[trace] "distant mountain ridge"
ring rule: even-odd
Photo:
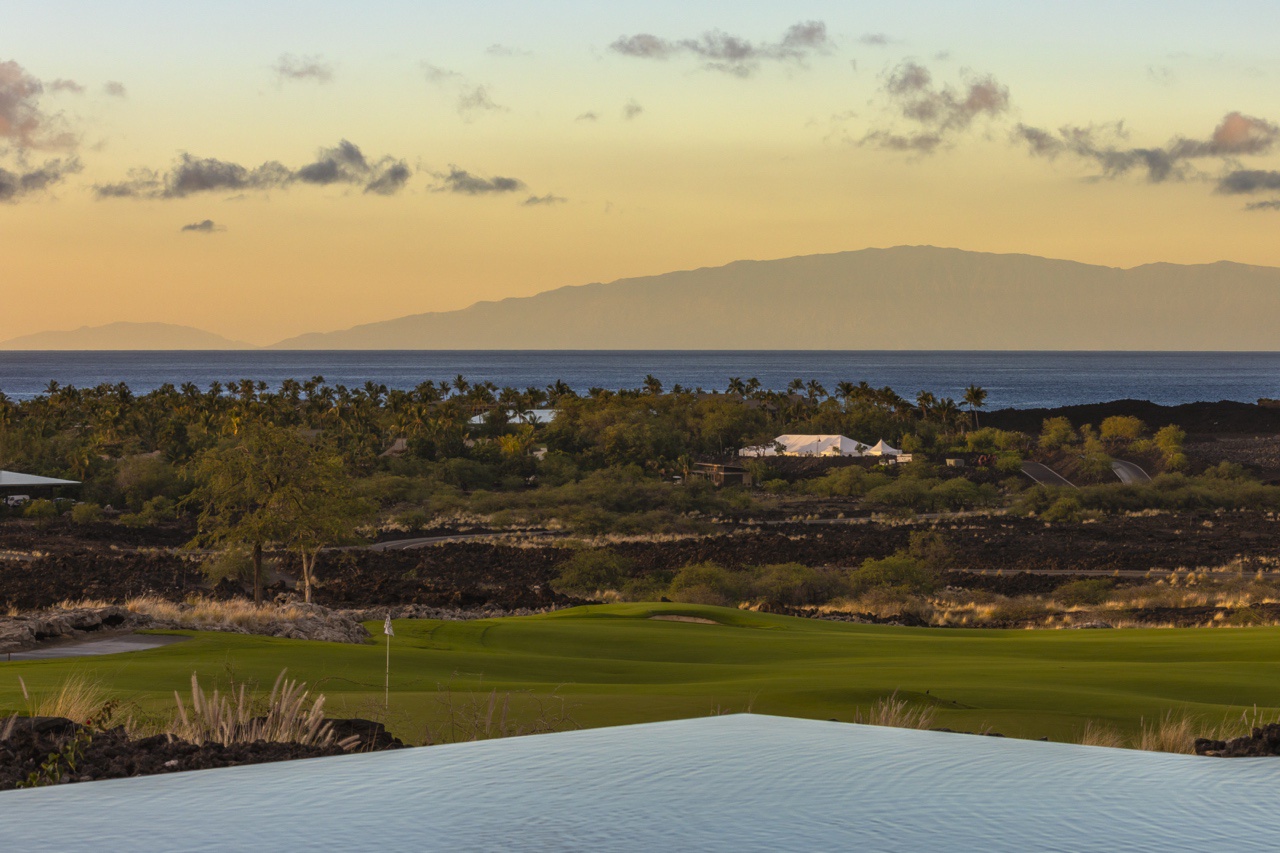
[[[189,326],[163,323],[144,323],[116,322],[96,327],[85,326],[75,330],[48,331],[17,337],[0,343],[0,350],[229,350],[254,349],[252,345]]]
[[[932,247],[895,247],[763,261],[739,261],[723,266],[555,289],[532,296],[478,303],[462,310],[414,315],[333,332],[301,335],[272,345],[276,349],[503,349],[1124,350],[1280,350],[1280,269],[1223,262],[1189,266],[1159,263],[1124,269],[1016,254],[993,254]]]
[[[1223,262],[1200,265],[1157,263],[1125,269],[1019,254],[993,254],[924,246],[903,246],[760,261],[738,261],[722,266],[559,288],[531,296],[477,303],[462,310],[417,314],[336,331],[303,334],[269,346],[281,350],[379,350],[1019,350],[1280,351],[1280,269]],[[45,332],[0,342],[0,349],[255,349],[251,345],[185,326],[156,323],[116,323],[64,332]]]

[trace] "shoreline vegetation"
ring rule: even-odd
[[[437,632],[546,619],[606,608],[674,608],[694,631],[735,612],[745,621],[799,616],[821,630],[975,629],[1240,628],[1280,625],[1280,577],[1275,549],[1280,512],[1280,408],[1232,403],[1163,407],[1131,400],[1055,410],[985,412],[985,391],[972,385],[962,401],[844,382],[832,389],[799,378],[781,394],[736,377],[721,390],[666,388],[653,376],[639,388],[576,394],[561,382],[544,389],[501,389],[460,377],[406,391],[328,386],[321,376],[272,389],[257,381],[163,388],[137,397],[126,387],[60,388],[20,403],[0,397],[0,468],[84,481],[77,492],[0,505],[0,651],[125,629],[197,630],[243,651],[238,642],[294,643],[364,653],[382,638],[365,623],[391,615]],[[703,714],[666,696],[612,696],[605,706],[639,700],[631,716],[595,707],[566,711],[554,689],[503,682],[501,661],[489,660],[483,683],[452,691],[441,673],[415,689],[458,704],[448,723],[453,739],[663,718],[675,707]],[[1265,707],[1249,719],[1240,706],[1206,711],[1215,701],[1124,703],[1047,726],[1054,738],[1109,745],[1220,743],[1268,721],[1280,700],[1252,681],[1240,695]],[[969,714],[887,681],[839,702],[847,718],[927,721],[931,726],[1032,736],[1048,712]],[[875,458],[739,458],[737,451],[789,433],[845,435],[869,445],[881,439],[912,454],[909,464],[886,464]],[[837,716],[830,703],[768,698],[777,685],[766,680],[759,701],[778,713]],[[1099,637],[1091,655],[1151,632],[1050,630],[1010,634]],[[740,466],[752,484],[718,487],[698,474],[703,464]],[[382,719],[367,696],[343,712],[384,721],[400,735],[431,721]],[[202,640],[135,654],[136,661],[197,656]],[[1023,471],[1027,462],[1047,466],[1074,486],[1039,486]],[[556,673],[562,684],[591,683],[590,665]],[[1116,461],[1139,467],[1150,481],[1121,482]],[[928,632],[942,643],[967,643],[972,630]],[[66,664],[16,661],[12,666],[54,675]],[[376,682],[382,672],[364,663],[346,677]],[[112,696],[148,694],[136,679],[132,690],[110,684]],[[1240,666],[1270,660],[1250,644]],[[737,700],[707,707],[741,711],[754,705]],[[973,707],[1009,708],[1007,695]],[[440,733],[406,740],[439,743]]]

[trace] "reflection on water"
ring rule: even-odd
[[[1280,847],[1280,817],[1270,803],[1280,783],[1280,759],[1214,759],[743,715],[96,783],[0,794],[0,835],[6,849],[248,850],[340,849],[357,850],[835,850],[1274,850]]]

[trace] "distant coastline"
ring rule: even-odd
[[[407,390],[428,379],[438,381],[462,375],[473,381],[522,389],[562,381],[581,393],[593,388],[637,388],[650,373],[666,384],[723,391],[731,378],[757,378],[763,387],[781,391],[794,378],[815,379],[830,388],[840,381],[867,382],[875,387],[889,386],[908,396],[922,389],[957,398],[971,382],[989,390],[989,408],[1047,408],[1133,399],[1168,405],[1224,400],[1252,403],[1262,397],[1280,397],[1280,352],[1151,352],[687,350],[516,351],[506,350],[396,351],[278,351],[257,349],[225,351],[0,352],[0,391],[14,400],[39,395],[51,382],[80,387],[122,383],[143,394],[164,384],[194,383],[203,390],[213,381],[224,383],[249,378],[276,387],[287,378],[303,380],[322,375],[330,385],[362,386],[368,382]]]

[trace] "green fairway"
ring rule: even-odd
[[[472,716],[491,690],[511,699],[510,719],[527,718],[561,702],[576,725],[598,726],[742,711],[844,720],[890,693],[937,706],[937,725],[968,731],[984,727],[1016,736],[1068,739],[1093,718],[1130,731],[1172,709],[1219,721],[1254,707],[1273,718],[1280,707],[1280,628],[1229,629],[1033,631],[914,629],[842,624],[690,605],[632,604],[591,606],[531,617],[465,622],[397,620],[392,648],[391,709],[385,716],[394,732],[413,742],[452,713]],[[173,690],[186,691],[193,670],[206,687],[251,679],[268,689],[282,667],[327,694],[331,715],[382,717],[385,642],[380,623],[368,624],[376,643],[360,646],[188,631],[190,640],[163,648],[98,658],[0,663],[0,709],[25,709],[18,676],[36,693],[48,691],[75,673],[99,680],[113,694],[154,712],[173,705]],[[695,616],[718,624],[653,620],[658,614]]]

